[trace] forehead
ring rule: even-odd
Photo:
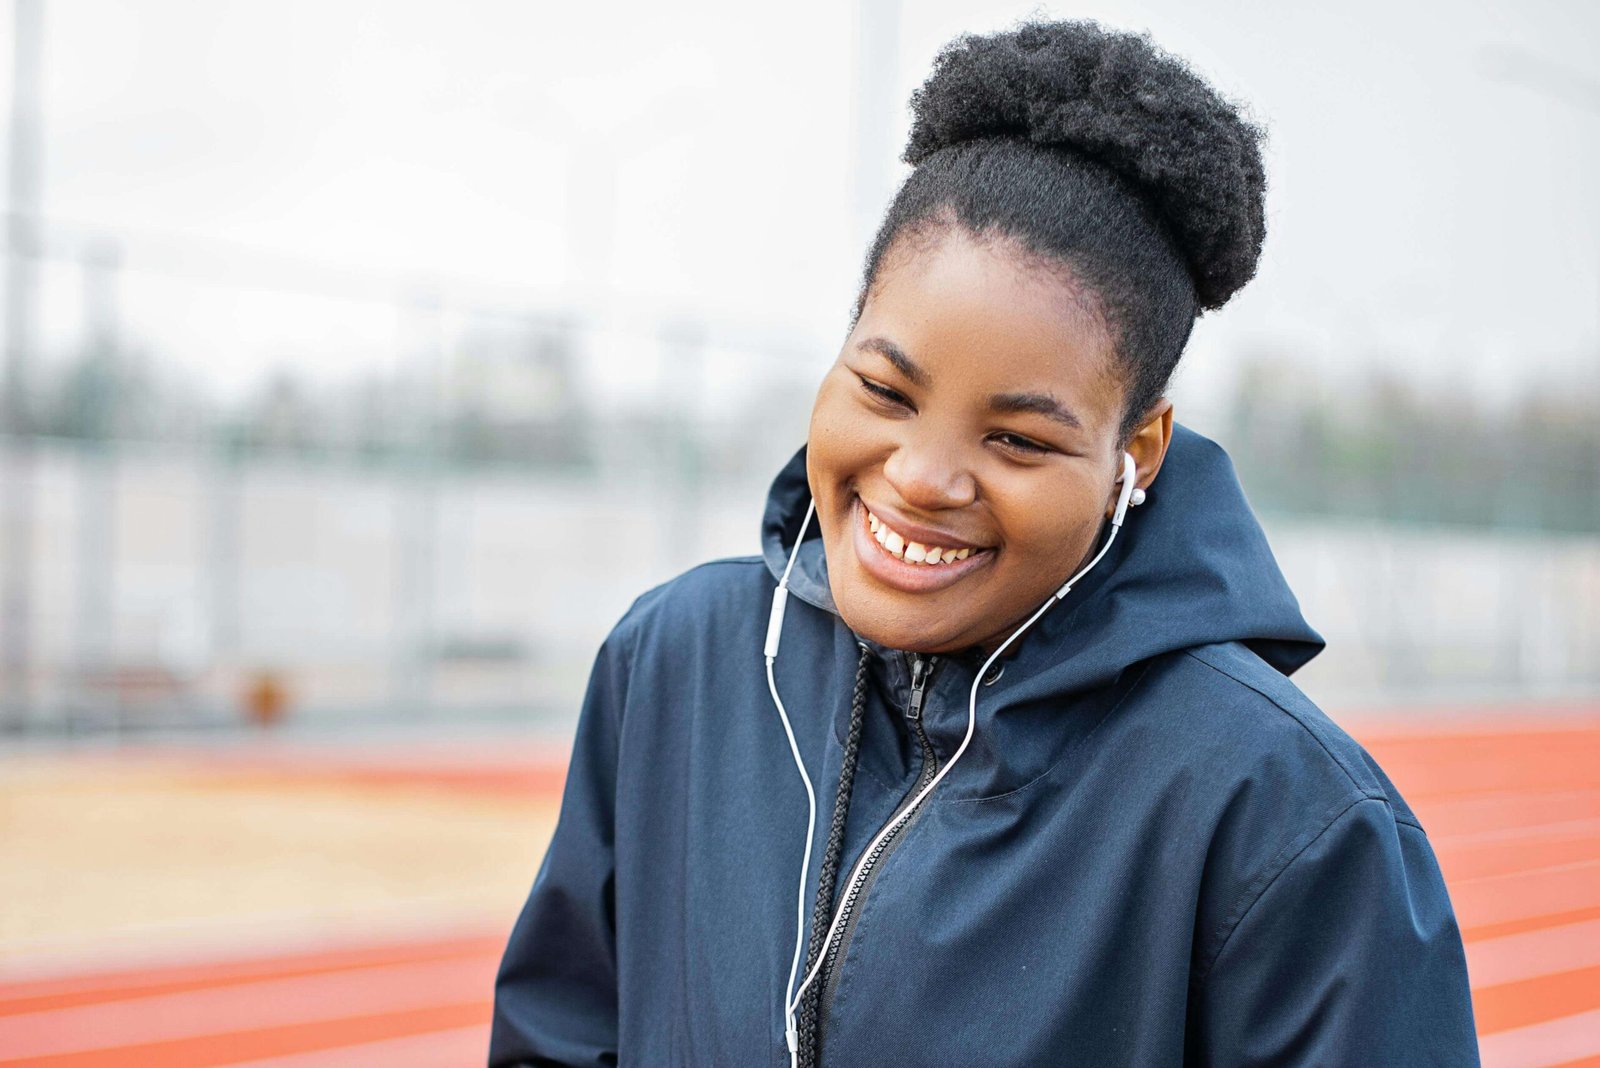
[[[1120,405],[1122,385],[1115,368],[1113,345],[1093,295],[1064,265],[1029,253],[1009,238],[977,238],[961,226],[948,226],[932,234],[898,240],[884,256],[851,341],[883,336],[904,350],[931,375],[935,388],[1052,390],[1071,394],[1079,405],[1109,411]]]

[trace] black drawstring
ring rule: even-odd
[[[823,863],[820,872],[803,975],[808,974],[816,962],[832,919],[833,902],[846,822],[858,760],[867,686],[867,671],[870,658],[869,647],[858,642],[859,653],[849,724],[844,744],[843,761]],[[799,1043],[798,1064],[803,1068],[815,1068],[818,1054],[816,1029],[820,1000],[825,974],[820,972],[817,979],[803,995],[798,1016]]]

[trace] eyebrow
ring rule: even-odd
[[[989,398],[989,409],[1000,412],[1040,414],[1076,430],[1083,430],[1083,423],[1052,394],[1044,392],[996,393]],[[881,337],[870,337],[860,342],[856,348],[864,351],[875,352],[887,359],[897,370],[914,384],[923,389],[931,388],[931,376],[893,342]]]

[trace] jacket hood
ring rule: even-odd
[[[1051,608],[1001,656],[1023,670],[1013,675],[1038,694],[1072,692],[1107,684],[1130,665],[1163,653],[1218,642],[1241,641],[1280,673],[1289,675],[1322,651],[1325,641],[1306,621],[1243,494],[1230,458],[1217,443],[1175,422],[1170,448],[1144,505],[1131,510],[1107,553],[1061,602]],[[803,444],[778,473],[768,493],[762,529],[762,555],[775,581],[781,577],[810,499]],[[837,616],[819,526],[814,516],[788,581],[791,595]],[[955,656],[976,668],[983,660],[974,650]],[[888,649],[856,636],[883,656]]]

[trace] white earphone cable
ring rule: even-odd
[[[792,1001],[791,995],[800,964],[804,941],[805,913],[805,895],[816,822],[816,800],[813,786],[805,767],[791,723],[776,687],[773,669],[781,637],[781,628],[788,592],[788,580],[815,507],[814,498],[810,503],[774,597],[764,652],[769,690],[779,713],[791,753],[804,785],[808,808],[805,842],[797,892],[797,937],[786,989],[786,1005]],[[785,1041],[790,1054],[791,1067],[797,1065],[798,1049],[798,1029],[793,1009],[785,1009]]]
[[[807,773],[787,714],[778,698],[773,675],[773,657],[766,657],[766,671],[769,687],[778,707],[793,758],[802,778],[807,796],[808,812],[804,851],[797,895],[797,927],[802,936],[797,938],[785,993],[793,990],[802,952],[805,915],[805,892],[815,828],[816,804],[814,789]],[[797,1024],[792,1008],[785,1013],[785,1036],[792,1058],[797,1054],[798,1046]]]
[[[797,897],[797,937],[788,981],[784,1011],[785,1037],[792,1068],[798,1064],[798,1031],[796,1013],[801,998],[820,971],[842,921],[848,894],[841,898],[816,961],[796,990],[794,984],[804,944],[805,892],[816,819],[815,794],[786,711],[778,695],[773,672],[788,592],[788,578],[814,509],[814,498],[808,508],[773,600],[765,648],[766,672],[769,688],[780,715],[792,755],[804,783],[808,804],[807,832]],[[884,839],[903,824],[963,756],[975,732],[977,690],[993,662],[1104,557],[1119,531],[1134,493],[1135,464],[1130,454],[1124,453],[1123,473],[1116,481],[1122,484],[1109,535],[1093,559],[1069,579],[1010,636],[993,651],[975,675],[969,699],[969,714],[966,734],[948,762],[935,775],[864,848],[844,887],[852,887]]]

